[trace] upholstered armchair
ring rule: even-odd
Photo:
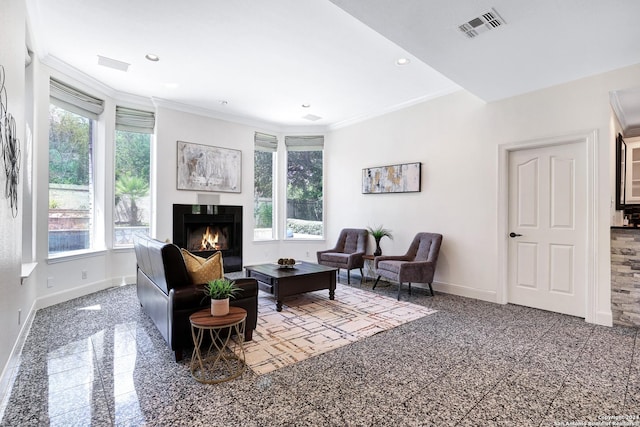
[[[340,269],[346,269],[348,282],[350,284],[350,270],[357,268],[360,269],[361,279],[363,276],[363,271],[364,261],[363,256],[366,252],[368,239],[368,233],[366,229],[360,229],[346,228],[341,231],[335,247],[327,250],[317,252],[317,258],[318,264],[324,265],[329,267],[338,268],[338,274]]]
[[[442,239],[442,235],[440,234],[421,232],[415,236],[406,254],[398,256],[377,256],[374,260],[374,267],[375,271],[378,276],[373,287],[374,290],[380,278],[383,277],[398,282],[398,301],[400,298],[400,292],[403,283],[408,282],[409,294],[411,294],[411,283],[426,283],[429,287],[432,297],[434,295],[432,287],[433,280]]]

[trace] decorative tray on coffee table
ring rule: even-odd
[[[295,268],[296,265],[299,265],[303,262],[299,261],[295,261],[294,259],[288,258],[281,258],[275,263],[273,263],[279,267],[277,268],[284,269],[291,269]]]

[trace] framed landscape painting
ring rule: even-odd
[[[362,194],[417,192],[421,191],[421,163],[417,162],[415,163],[409,163],[368,168],[363,169],[362,174]]]
[[[177,189],[182,190],[190,190],[241,193],[241,160],[242,154],[240,150],[236,150],[224,148],[178,141],[177,146]]]

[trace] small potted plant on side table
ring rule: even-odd
[[[211,316],[226,316],[229,312],[229,299],[234,298],[236,293],[242,289],[235,285],[235,282],[223,278],[221,279],[215,279],[208,282],[204,288],[204,293],[211,298]]]
[[[376,244],[376,248],[373,254],[375,256],[380,256],[382,253],[380,246],[380,240],[385,236],[393,239],[391,232],[391,230],[386,229],[382,226],[378,226],[375,228],[369,227],[367,228],[368,232],[372,235],[374,239]]]

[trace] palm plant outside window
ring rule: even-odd
[[[115,171],[114,240],[114,247],[128,246],[133,244],[133,235],[138,234],[149,234],[151,218],[150,176],[152,139],[155,123],[155,116],[153,112],[117,106],[116,111]]]

